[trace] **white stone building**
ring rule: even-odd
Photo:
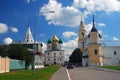
[[[29,24],[28,27],[28,28],[26,33],[24,37],[24,39],[22,43],[24,45],[25,45],[32,54],[35,54],[35,68],[43,68],[44,66],[44,55],[42,53],[42,45],[43,47],[42,43],[40,43],[36,42],[38,43],[34,42],[34,41],[30,28]],[[29,67],[32,68],[32,65]]]
[[[117,66],[120,65],[120,46],[105,46],[107,47],[102,47],[103,61],[103,65]]]
[[[63,43],[61,39],[58,39],[56,35],[55,35],[52,40],[51,42],[50,38],[47,42],[47,50],[45,52],[45,64],[56,64],[63,65],[64,63],[64,50],[62,50],[62,43]]]

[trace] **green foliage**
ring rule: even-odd
[[[39,69],[35,70],[35,75],[33,75],[32,70],[23,70],[15,71],[3,74],[0,75],[0,80],[49,80],[52,76],[59,68],[60,67],[47,67],[43,69]]]
[[[103,68],[115,70],[119,70],[120,72],[120,66],[97,66],[97,68]]]
[[[78,48],[76,48],[72,53],[69,58],[69,63],[81,63],[82,61],[82,53],[80,49]]]
[[[9,57],[13,59],[24,60],[28,63],[27,64],[28,66],[31,62],[32,64],[32,54],[30,53],[29,52],[26,47],[22,46],[24,45],[16,44],[11,44],[8,50],[9,56]]]
[[[32,63],[32,57],[33,59],[32,54],[33,53],[30,53],[26,47],[23,46],[25,45],[19,44],[12,44],[10,45],[0,45],[0,56],[5,57],[7,56],[8,57],[12,59],[25,60],[26,62],[26,66],[27,66]]]
[[[8,56],[8,51],[7,53],[8,47],[9,46],[0,45],[0,56],[4,57]]]

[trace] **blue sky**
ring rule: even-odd
[[[72,50],[77,47],[77,40],[78,28],[80,24],[81,17],[81,13],[82,13],[84,20],[84,24],[86,27],[88,34],[92,26],[91,21],[92,23],[92,15],[94,12],[95,16],[95,25],[103,37],[103,40],[106,41],[119,41],[120,37],[120,30],[119,32],[120,26],[120,1],[118,0],[0,0],[0,43],[8,44],[12,42],[10,41],[18,42],[23,40],[27,29],[27,25],[31,25],[30,26],[32,33],[34,33],[34,26],[36,26],[36,40],[39,42],[43,42],[44,46],[45,45],[48,39],[53,37],[54,35],[55,34],[64,41],[63,47],[69,53],[71,53]],[[55,13],[49,13],[49,11],[55,11]],[[38,14],[40,15],[35,15]]]

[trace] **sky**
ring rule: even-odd
[[[91,29],[92,25],[92,22],[93,12],[95,16],[95,26],[98,30],[100,34],[101,34],[103,38],[102,40],[107,43],[108,42],[119,42],[120,38],[120,30],[119,32],[120,26],[120,0],[0,0],[0,43],[3,44],[9,44],[12,42],[16,42],[23,41],[25,34],[27,30],[28,25],[30,25],[31,31],[33,35],[34,33],[34,29],[36,29],[36,39],[34,39],[38,42],[42,42],[44,45],[44,51],[46,48],[46,44],[48,39],[53,39],[51,38],[55,35],[59,38],[63,40],[63,48],[65,51],[66,56],[67,56],[72,53],[73,50],[78,47],[77,44],[78,35],[78,31],[81,19],[81,14],[88,34]],[[50,11],[54,11],[54,13],[50,13]]]

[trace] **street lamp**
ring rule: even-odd
[[[36,41],[35,43],[36,39],[36,22],[38,13],[35,18],[34,27],[34,43],[33,47],[34,51],[33,56],[33,76],[35,73],[35,56],[37,48]],[[41,14],[48,13],[55,13],[55,11],[50,11],[46,12],[42,12]]]

